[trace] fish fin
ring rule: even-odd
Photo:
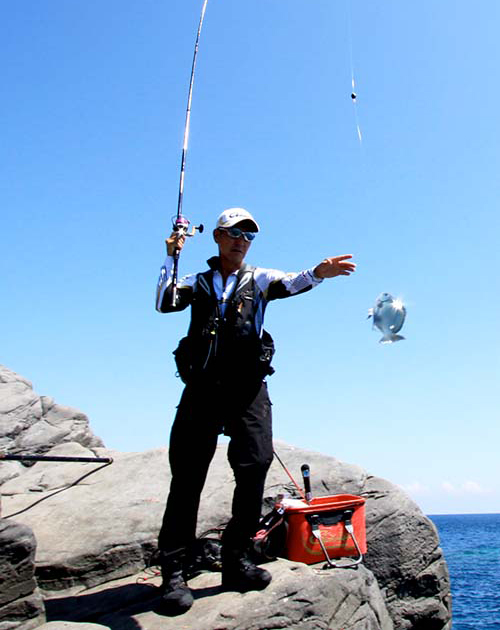
[[[405,338],[404,336],[391,333],[384,335],[378,342],[384,344],[388,343],[392,343],[400,340],[404,340]]]
[[[389,326],[389,329],[394,333],[400,332],[398,331],[401,330],[402,326],[402,324],[398,326],[397,326],[393,324],[394,325]]]

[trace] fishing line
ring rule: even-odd
[[[348,38],[350,62],[351,80],[351,99],[353,104],[356,129],[359,142],[362,146],[362,136],[357,108],[357,99],[356,86],[354,74],[353,51],[352,21],[351,0],[347,0],[348,26]]]

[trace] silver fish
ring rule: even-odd
[[[405,337],[397,334],[401,329],[404,323],[406,315],[406,309],[403,303],[400,299],[395,299],[390,293],[382,293],[376,298],[375,306],[368,311],[368,318],[373,317],[373,325],[383,333],[383,337],[378,341],[381,343],[390,343],[405,339]]]

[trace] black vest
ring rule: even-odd
[[[211,269],[197,275],[197,281],[194,288],[191,305],[191,320],[187,337],[182,339],[175,353],[179,376],[186,382],[200,379],[223,383],[229,383],[244,379],[261,379],[274,372],[270,364],[274,351],[273,340],[265,330],[260,336],[257,327],[257,321],[262,320],[264,304],[261,293],[255,283],[253,267],[245,265],[239,270],[235,288],[227,300],[223,316],[213,285],[213,273],[219,258],[213,258],[208,261]]]

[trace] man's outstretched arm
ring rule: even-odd
[[[325,259],[313,268],[296,273],[286,273],[282,271],[267,269],[257,269],[256,276],[256,283],[260,287],[267,301],[289,297],[303,293],[311,289],[321,283],[324,279],[331,278],[341,275],[348,276],[355,271],[356,264],[351,261],[352,255],[345,255],[341,256],[331,257]]]

